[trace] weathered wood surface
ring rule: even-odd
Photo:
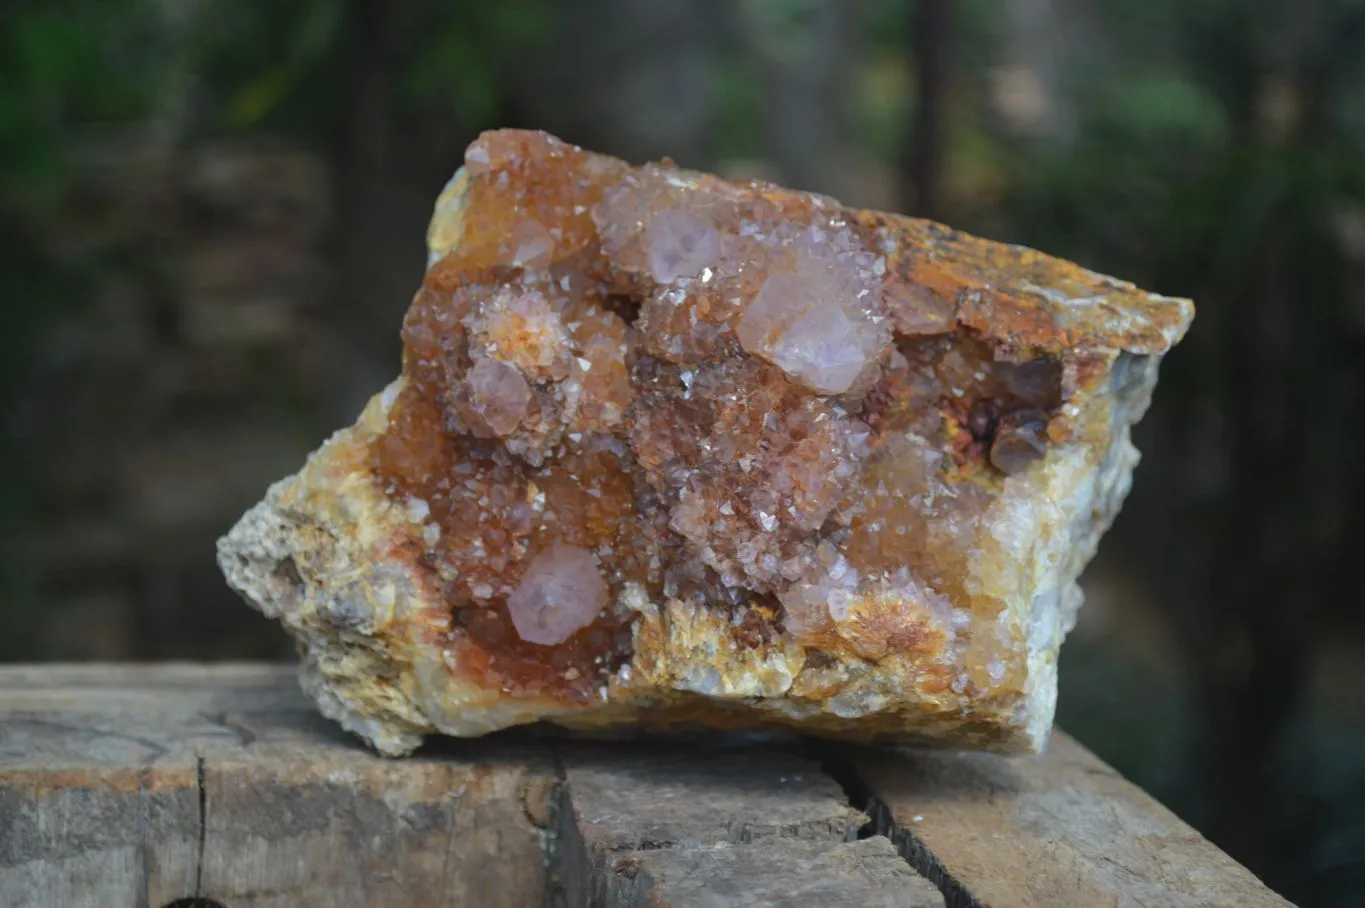
[[[430,752],[399,763],[377,758],[320,716],[299,691],[292,670],[274,666],[168,666],[149,668],[0,668],[0,906],[7,908],[159,908],[180,897],[207,896],[230,908],[350,908],[354,906],[519,906],[542,904],[546,898],[541,841],[557,781],[549,750],[526,743],[466,742],[450,755]]]
[[[355,906],[502,906],[716,908],[745,905],[857,906],[1285,905],[1245,870],[1060,733],[1046,758],[1017,761],[979,755],[900,754],[831,746],[815,751],[793,739],[712,738],[700,742],[596,744],[522,734],[475,741],[441,741],[402,761],[376,757],[315,712],[286,666],[0,666],[0,908],[163,908],[185,898],[213,899],[224,908],[351,908]]]
[[[860,908],[943,908],[944,898],[935,886],[912,870],[889,840],[879,836],[857,841],[836,843],[783,839],[757,844],[720,843],[707,846],[692,845],[624,854],[615,858],[610,870],[599,877],[598,904],[636,908],[820,908],[827,906],[856,906]]]
[[[635,744],[629,751],[584,745],[559,748],[566,786],[558,835],[564,888],[570,904],[664,908],[743,908],[747,906],[856,906],[910,908],[943,908],[943,896],[899,856],[888,838],[857,840],[868,816],[850,806],[846,792],[815,761],[777,748],[734,740],[692,745],[685,750],[656,744]]]
[[[897,843],[903,854],[944,889],[950,906],[1019,906],[1025,908],[1177,908],[1216,906],[1247,908],[1280,908],[1290,905],[1196,831],[1066,735],[1056,733],[1045,758],[1008,759],[986,754],[898,754],[861,752],[851,766],[877,803],[878,826]]]
[[[815,761],[797,753],[747,746],[742,742],[694,744],[684,750],[661,744],[635,744],[624,755],[620,749],[585,745],[561,748],[561,759],[577,826],[585,837],[601,847],[614,851],[672,845],[725,842],[743,843],[775,837],[837,842],[854,841],[867,816],[850,806],[847,793]]]

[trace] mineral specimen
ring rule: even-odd
[[[228,582],[298,639],[304,686],[329,715],[388,755],[411,751],[428,732],[470,736],[538,720],[576,728],[790,728],[849,739],[948,743],[1015,753],[1041,749],[1053,722],[1058,650],[1082,598],[1075,581],[1125,498],[1137,456],[1128,431],[1149,404],[1160,357],[1187,331],[1193,307],[1041,254],[960,234],[936,223],[843,207],[832,199],[655,164],[636,168],[537,133],[505,130],[480,136],[437,203],[428,234],[429,268],[405,319],[403,373],[293,476],[276,484],[218,546]]]

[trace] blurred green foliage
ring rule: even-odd
[[[97,265],[59,241],[75,161],[103,131],[145,120],[156,113],[157,90],[165,75],[167,56],[150,2],[104,3],[92,1],[56,3],[16,2],[0,10],[0,332],[5,348],[0,357],[0,408],[12,415],[37,343],[61,307],[78,305]],[[16,522],[35,507],[32,484],[22,479],[27,473],[23,450],[8,444],[0,448],[0,472],[20,479],[0,484],[0,526]],[[21,565],[8,558],[0,567],[0,594],[28,601],[22,590],[29,580]]]
[[[726,57],[717,60],[710,69],[710,92],[714,111],[715,133],[714,153],[721,159],[754,159],[762,156],[762,138],[759,130],[763,101],[759,79],[752,61],[739,57]]]
[[[267,130],[322,139],[332,136],[348,102],[350,60],[376,12],[376,5],[338,0],[283,0],[271,4],[209,2],[197,19],[195,56],[208,128],[225,131]],[[465,0],[419,0],[395,6],[396,15],[383,17],[392,32],[382,36],[380,53],[399,61],[390,102],[406,112],[441,110],[479,128],[495,125],[500,111],[500,76],[510,55],[532,51],[548,36],[558,8],[549,0],[519,0],[494,4]]]
[[[22,201],[37,213],[57,203],[76,136],[102,125],[118,124],[149,116],[153,112],[156,87],[163,76],[166,58],[147,3],[106,4],[97,2],[40,4],[19,2],[0,12],[0,195],[10,206]]]
[[[210,85],[223,85],[224,95],[216,124],[230,131],[305,124],[319,126],[313,119],[336,115],[339,91],[325,91],[327,84],[336,84],[343,74],[334,58],[344,17],[343,0],[310,0],[269,4],[220,4],[213,7],[213,16],[201,27],[203,45],[199,54]]]
[[[0,11],[0,332],[8,347],[0,362],[0,403],[9,405],[42,328],[51,323],[55,308],[80,299],[93,263],[58,242],[76,160],[107,132],[151,119],[157,112],[158,90],[165,82],[170,55],[151,2],[104,3],[93,1],[56,3],[17,2]],[[13,461],[17,453],[6,446],[6,459]]]

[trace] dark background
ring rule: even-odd
[[[1365,348],[1365,0],[93,0],[11,0],[0,9],[0,388],[6,437],[0,456],[0,659],[210,659],[287,656],[284,637],[229,594],[213,565],[213,539],[398,370],[398,324],[423,271],[423,231],[435,195],[481,128],[540,127],[595,150],[780,181],[863,205],[925,214],[991,237],[1025,243],[1199,304],[1193,332],[1166,362],[1155,405],[1138,433],[1144,456],[1129,503],[1086,578],[1088,604],[1062,658],[1061,724],[1302,906],[1365,905]]]

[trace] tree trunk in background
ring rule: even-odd
[[[916,102],[913,128],[910,138],[908,168],[908,197],[905,202],[905,209],[919,216],[936,219],[941,218],[945,157],[945,119],[948,89],[949,46],[951,38],[951,0],[916,0],[912,23],[913,57],[916,76]]]
[[[425,271],[424,234],[438,186],[428,186],[415,179],[411,162],[421,138],[401,129],[392,110],[396,33],[400,16],[409,5],[398,0],[351,0],[348,4],[350,47],[347,54],[351,67],[346,93],[349,101],[335,153],[337,213],[336,224],[337,276],[334,298],[348,347],[344,384],[338,388],[333,417],[337,425],[351,423],[367,400],[397,374],[400,364],[399,323]]]
[[[500,75],[512,92],[525,122],[505,124],[543,129],[592,150],[615,154],[637,163],[669,156],[686,167],[705,168],[712,166],[709,68],[718,38],[717,21],[726,11],[713,11],[705,0],[579,0],[572,4],[554,4],[550,27],[553,35],[534,52],[508,61]]]
[[[1276,835],[1268,822],[1275,812],[1262,793],[1275,788],[1269,784],[1271,758],[1303,689],[1308,647],[1312,645],[1313,571],[1297,572],[1294,565],[1309,566],[1297,538],[1306,532],[1298,502],[1315,494],[1300,485],[1306,477],[1302,455],[1305,444],[1289,426],[1305,402],[1290,367],[1294,345],[1302,342],[1302,326],[1288,325],[1284,308],[1295,293],[1285,259],[1291,254],[1281,225],[1272,225],[1255,248],[1242,291],[1228,302],[1220,411],[1225,417],[1224,442],[1229,479],[1208,577],[1210,602],[1215,615],[1199,674],[1203,680],[1209,749],[1205,767],[1214,809],[1211,836],[1248,867],[1273,867]]]
[[[860,0],[812,0],[807,6],[809,14],[805,22],[785,21],[774,5],[747,1],[739,4],[739,25],[746,48],[761,72],[765,112],[763,148],[778,181],[796,188],[828,194],[856,204],[860,188],[854,172],[847,98],[858,61],[864,5]]]

